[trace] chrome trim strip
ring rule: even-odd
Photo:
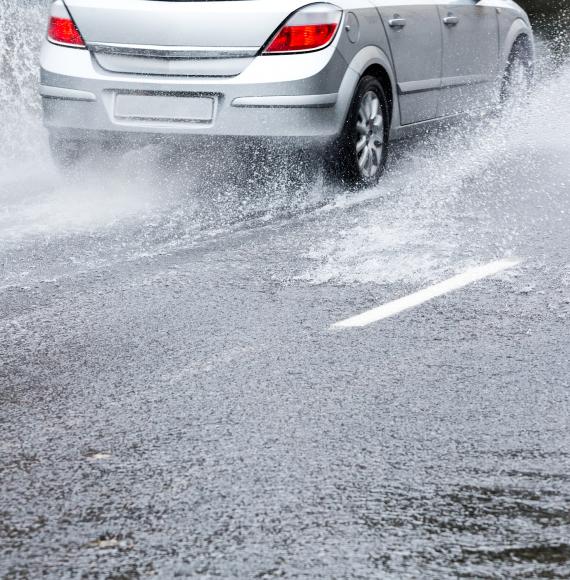
[[[422,92],[426,92],[436,90],[440,90],[441,86],[441,78],[435,79],[430,79],[418,81],[413,81],[401,83],[398,84],[399,94],[409,94]]]
[[[214,59],[237,58],[254,58],[259,52],[259,47],[190,47],[168,46],[142,45],[130,45],[98,43],[91,43],[87,46],[93,53],[108,54],[112,54],[126,56],[138,56],[152,58],[179,59]]]
[[[483,84],[488,82],[492,82],[492,79],[485,75],[467,75],[469,76],[447,77],[442,79],[442,88],[446,88],[464,86],[479,84]]]
[[[480,84],[492,82],[492,79],[484,75],[467,75],[469,76],[448,77],[440,79],[431,79],[419,81],[413,81],[398,84],[399,93],[403,95],[457,87]]]
[[[43,85],[41,85],[39,89],[40,94],[42,97],[51,98],[72,100],[81,101],[95,102],[97,99],[95,94],[89,92],[66,88]]]
[[[237,107],[265,107],[274,108],[279,107],[290,108],[294,108],[298,107],[305,108],[331,107],[335,105],[338,99],[338,93],[332,93],[334,94],[314,95],[286,96],[241,97],[233,99],[232,106]]]

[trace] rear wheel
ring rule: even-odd
[[[374,76],[364,76],[359,83],[345,124],[342,133],[333,146],[327,157],[327,172],[336,180],[350,187],[368,187],[376,184],[384,171],[388,152],[389,128],[390,124],[387,99],[381,84]]]

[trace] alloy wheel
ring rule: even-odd
[[[361,173],[362,177],[369,179],[374,177],[379,171],[382,165],[382,161],[384,144],[384,121],[382,109],[379,96],[374,91],[370,90],[363,97],[358,111],[356,127],[356,151],[358,162],[358,166]]]

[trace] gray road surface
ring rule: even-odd
[[[385,179],[377,189],[354,195],[324,185],[311,165],[286,164],[278,155],[256,161],[228,151],[220,168],[205,154],[153,149],[125,156],[113,173],[86,168],[74,181],[60,178],[48,162],[41,131],[33,157],[21,156],[0,174],[0,578],[304,578],[308,579],[497,578],[570,578],[570,408],[570,226],[570,67],[548,73],[532,100],[497,117],[482,119],[396,147]],[[507,257],[520,258],[518,267],[364,329],[330,330],[333,323],[429,286],[472,267]]]

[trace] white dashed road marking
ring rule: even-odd
[[[396,315],[402,312],[413,308],[431,300],[467,286],[471,284],[517,266],[522,261],[513,259],[504,259],[474,268],[435,285],[403,298],[394,301],[351,318],[339,322],[333,325],[332,328],[360,328]]]

